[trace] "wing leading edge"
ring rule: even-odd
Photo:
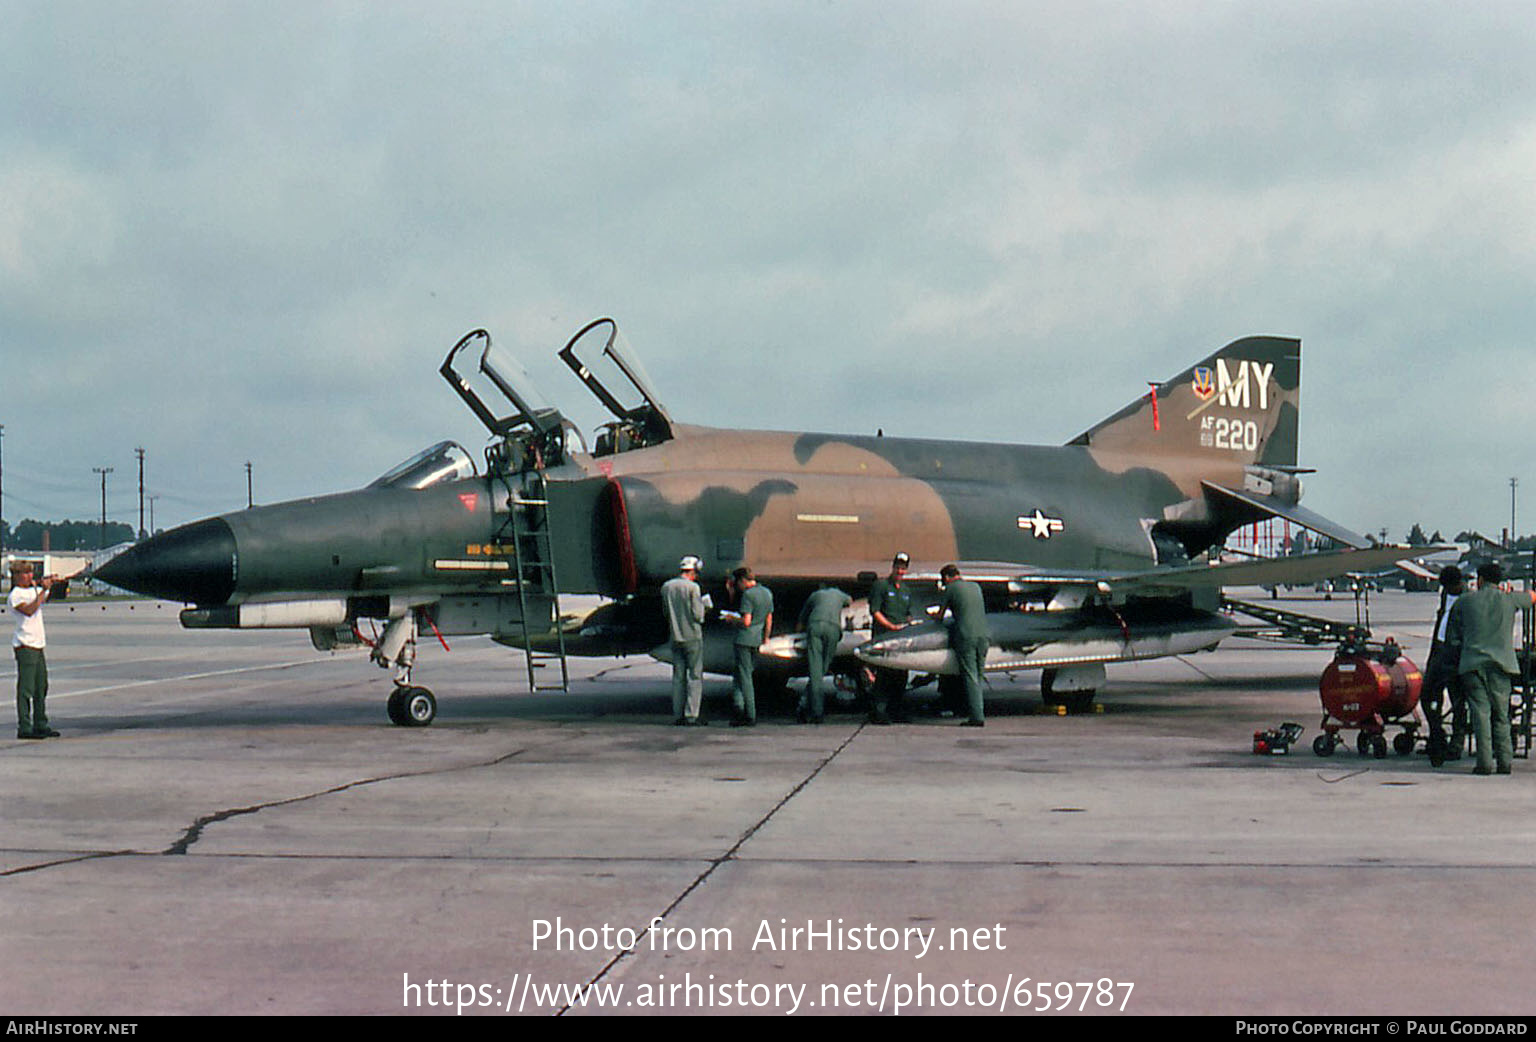
[[[1380,570],[1424,552],[1423,547],[1387,546],[1364,549],[1333,551],[1285,557],[1155,568],[1126,573],[1080,570],[1031,571],[999,562],[960,562],[961,574],[981,582],[1006,582],[1020,591],[1056,587],[1087,587],[1112,597],[1149,596],[1234,585],[1304,584],[1345,574]],[[923,581],[928,576],[908,575],[909,580]]]

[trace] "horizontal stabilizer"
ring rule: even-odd
[[[1203,480],[1202,486],[1218,499],[1225,498],[1270,515],[1282,518],[1337,542],[1358,549],[1371,545],[1364,537],[1310,510],[1274,497],[1247,491],[1233,489]]]

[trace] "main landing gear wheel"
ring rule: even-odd
[[[397,686],[390,695],[387,704],[388,716],[393,723],[400,726],[423,727],[432,723],[436,716],[437,708],[435,697],[430,690],[423,687],[407,686]]]
[[[1396,753],[1401,756],[1409,755],[1413,752],[1415,745],[1415,739],[1413,734],[1408,732],[1401,732],[1393,738],[1393,748]]]

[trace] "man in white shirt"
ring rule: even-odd
[[[7,603],[17,619],[12,645],[17,667],[17,739],[42,739],[60,736],[58,732],[49,727],[45,705],[48,683],[44,650],[46,641],[41,609],[49,597],[53,580],[45,576],[38,585],[34,576],[34,565],[19,561],[12,564],[12,589]]]

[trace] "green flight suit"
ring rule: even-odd
[[[1531,607],[1531,595],[1526,592],[1507,592],[1488,585],[1458,598],[1450,613],[1445,642],[1462,644],[1458,673],[1471,713],[1479,773],[1488,773],[1496,763],[1500,772],[1508,772],[1513,761],[1509,714],[1513,675],[1519,670],[1513,648],[1513,624],[1520,609]]]
[[[839,589],[828,587],[817,591],[808,598],[801,612],[799,626],[806,635],[806,650],[809,679],[806,693],[801,698],[797,708],[797,717],[819,723],[824,716],[825,698],[825,677],[841,637],[843,613],[851,604],[851,596]]]
[[[756,723],[755,693],[753,678],[759,648],[765,638],[766,621],[773,611],[773,596],[766,586],[757,584],[741,592],[737,612],[744,617],[750,615],[752,619],[751,625],[737,630],[734,640],[735,665],[733,695],[733,706],[740,722]]]
[[[950,634],[950,644],[956,655],[965,686],[969,722],[978,724],[984,722],[982,680],[989,643],[984,600],[980,586],[971,580],[957,579],[948,583],[940,610],[941,617],[944,611],[950,611],[954,619]]]
[[[911,620],[914,612],[913,598],[910,587],[904,583],[898,585],[887,577],[877,580],[871,587],[868,601],[872,620],[872,639],[894,631],[881,625],[873,616],[878,611],[899,628]],[[883,723],[892,718],[905,719],[904,698],[909,676],[906,671],[874,667],[874,686],[870,694],[869,716],[872,721]]]

